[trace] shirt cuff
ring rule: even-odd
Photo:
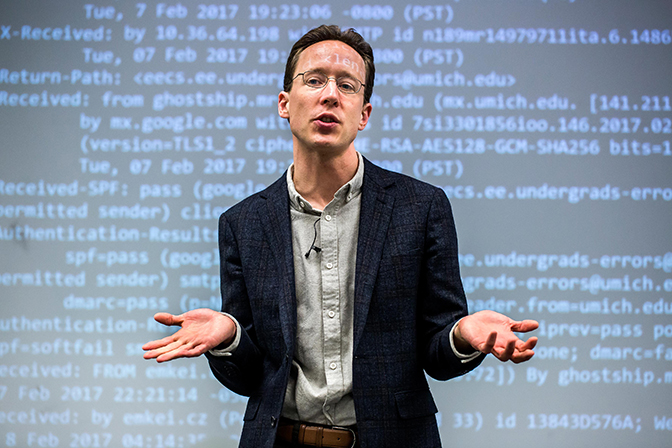
[[[454,324],[449,334],[449,339],[451,348],[456,356],[456,357],[460,359],[462,363],[467,363],[477,358],[481,353],[480,351],[476,350],[470,354],[464,354],[458,351],[454,343],[454,332],[456,327],[461,319]]]
[[[231,315],[227,313],[219,312],[223,315],[228,317],[233,320],[233,321],[236,326],[236,334],[231,344],[223,349],[213,349],[209,350],[209,353],[214,356],[221,357],[231,356],[234,351],[236,350],[239,345],[241,337],[241,328],[239,322]],[[452,345],[452,338],[451,343]]]

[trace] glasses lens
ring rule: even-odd
[[[336,80],[338,88],[343,92],[347,94],[353,94],[358,92],[361,87],[361,83],[357,80],[353,78],[345,76],[347,77],[341,77]]]
[[[304,72],[303,77],[304,83],[308,86],[314,88],[321,88],[325,86],[329,79],[323,74],[319,72],[314,71]]]

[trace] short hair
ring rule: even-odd
[[[365,65],[364,98],[364,104],[369,103],[372,93],[374,83],[375,71],[373,52],[372,48],[354,28],[343,31],[336,25],[322,25],[309,31],[298,40],[293,46],[288,56],[285,69],[283,85],[283,90],[287,92],[291,91],[294,75],[300,54],[308,47],[321,41],[334,40],[343,42],[355,50],[362,58]]]

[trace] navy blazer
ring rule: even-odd
[[[425,372],[434,378],[444,380],[463,374],[476,367],[484,357],[462,364],[450,347],[449,334],[454,323],[468,312],[459,272],[457,239],[449,201],[442,190],[407,176],[383,170],[365,159],[355,277],[353,394],[361,448],[404,447],[441,447],[434,414],[437,410],[426,381]],[[236,317],[242,328],[240,345],[231,357],[207,356],[214,374],[224,386],[241,395],[249,396],[240,447],[251,448],[273,447],[295,348],[296,306],[290,214],[286,179],[284,175],[265,190],[242,201],[222,215],[219,222],[219,240],[221,267],[222,310]]]

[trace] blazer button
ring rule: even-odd
[[[276,426],[277,420],[275,416],[271,416],[271,427],[275,428],[274,427]]]

